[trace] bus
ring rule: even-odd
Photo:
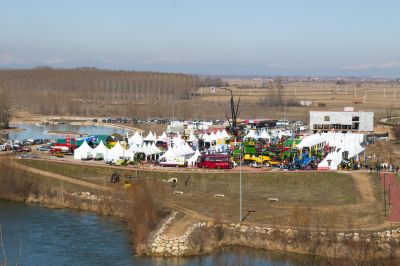
[[[211,155],[203,155],[198,158],[197,165],[198,168],[202,168],[221,169],[230,169],[234,166],[229,155],[213,154]]]

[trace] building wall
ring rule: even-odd
[[[359,125],[358,130],[353,128],[347,130],[356,131],[373,131],[373,122],[374,112],[341,112],[319,111],[310,111],[310,129],[315,131],[315,125],[319,126],[320,125],[346,125],[352,128],[357,121],[353,121],[353,117],[359,117],[359,122],[358,120]],[[327,117],[329,117],[329,121],[325,121]]]

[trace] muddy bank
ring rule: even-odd
[[[76,135],[78,136],[85,135],[84,133],[72,131],[62,131],[50,130],[52,131],[48,131],[47,134],[52,135]]]

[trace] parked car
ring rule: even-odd
[[[43,139],[35,139],[33,142],[34,146],[35,145],[43,144]]]
[[[25,147],[22,147],[23,152],[30,152],[33,150],[29,147],[23,146]]]
[[[36,150],[41,151],[50,151],[51,147],[48,145],[42,145],[36,148],[38,149]]]

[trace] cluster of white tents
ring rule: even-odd
[[[315,147],[319,148],[323,147],[327,145],[331,147],[331,151],[318,165],[318,169],[323,170],[325,169],[336,170],[344,158],[342,154],[347,153],[347,158],[349,159],[358,157],[361,153],[365,152],[365,148],[361,144],[364,140],[364,134],[348,133],[332,133],[327,133],[315,134],[308,136],[304,137],[300,143],[297,146],[298,149],[302,149],[306,147],[310,148],[312,151]]]
[[[272,137],[273,138],[277,138],[280,139],[283,137],[288,137],[292,136],[293,132],[289,130],[277,130],[275,129],[268,131],[264,129],[260,131],[250,130],[244,137],[245,141],[247,139],[254,139],[259,140],[257,139],[262,139],[270,141]]]
[[[165,158],[172,159],[180,157],[184,157],[186,161],[187,161],[189,165],[193,165],[201,154],[198,150],[194,151],[189,145],[187,142],[185,142],[178,145],[174,145],[173,147],[169,147],[169,148],[164,154],[159,157],[161,159]]]
[[[126,145],[118,142],[110,149],[107,148],[102,141],[99,144],[95,149],[91,148],[85,140],[74,152],[74,159],[86,159],[90,157],[101,157],[107,161],[116,161],[121,158],[128,158],[133,161],[135,154],[141,153],[145,155],[146,160],[151,159],[156,159],[163,151],[155,145],[156,140],[156,136],[150,132],[144,139],[137,131],[135,134],[128,139],[129,148],[127,149]]]
[[[222,131],[218,130],[215,132],[212,131],[210,134],[206,133],[205,133],[199,136],[203,141],[205,143],[209,143],[210,147],[211,148],[215,150],[215,152],[222,152],[226,150],[227,149],[226,140],[230,139],[231,137],[226,131],[224,128]]]

